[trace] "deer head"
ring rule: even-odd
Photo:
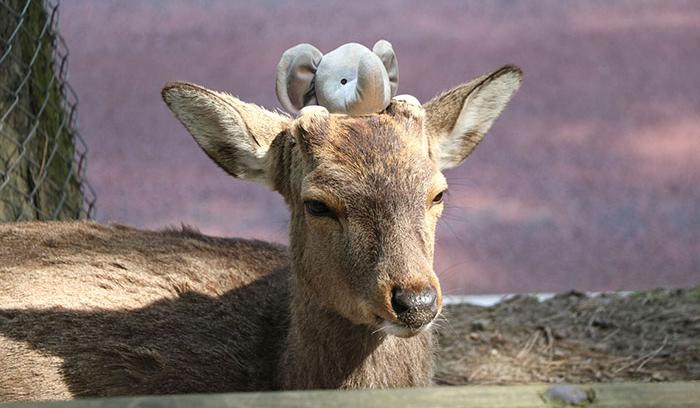
[[[453,88],[421,106],[411,99],[395,99],[383,113],[360,116],[330,114],[323,108],[304,109],[296,119],[271,112],[228,95],[183,82],[168,83],[163,90],[163,99],[202,148],[219,166],[233,176],[263,183],[282,194],[291,211],[290,244],[295,296],[305,302],[312,302],[355,323],[403,337],[412,336],[428,328],[443,306],[440,285],[433,269],[435,227],[442,211],[447,182],[441,170],[457,166],[472,152],[519,87],[522,74],[518,67],[506,66],[494,72]]]

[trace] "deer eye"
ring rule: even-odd
[[[324,217],[335,217],[335,213],[324,203],[320,201],[316,200],[308,200],[304,202],[304,205],[306,212],[313,216]]]
[[[444,197],[444,191],[443,191],[439,193],[433,198],[432,203],[434,205],[441,204],[443,201]]]

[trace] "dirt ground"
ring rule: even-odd
[[[491,307],[456,305],[446,307],[439,329],[440,350],[435,382],[442,385],[475,384],[508,384],[542,382],[570,382],[659,381],[700,380],[700,288],[682,290],[660,290],[634,293],[628,296],[606,295],[591,297],[575,292],[566,293],[542,302],[530,296],[518,296]]]

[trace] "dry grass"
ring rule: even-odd
[[[692,290],[659,290],[636,293],[627,297],[608,295],[590,298],[574,291],[543,302],[527,296],[519,296],[489,308],[467,305],[449,306],[445,312],[447,321],[440,330],[439,341],[441,346],[436,377],[437,384],[507,384],[541,382],[555,383],[563,382],[664,381],[700,380],[700,288]]]

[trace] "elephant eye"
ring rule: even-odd
[[[347,79],[343,78],[342,77],[341,81],[340,81],[342,85],[344,85],[348,82]]]

